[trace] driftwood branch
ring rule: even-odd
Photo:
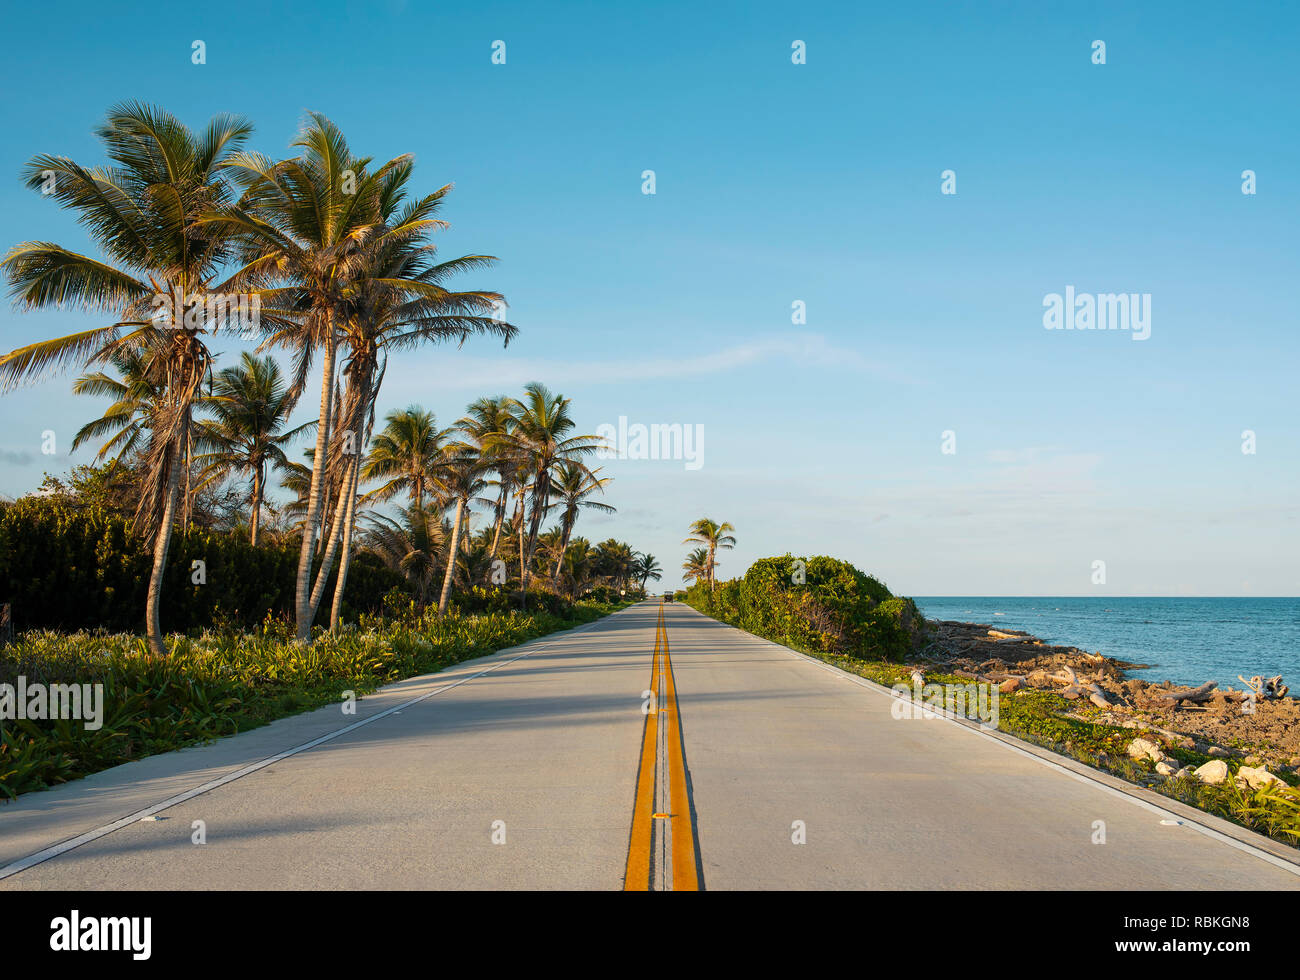
[[[1198,687],[1182,692],[1168,692],[1160,693],[1157,697],[1174,701],[1176,703],[1187,701],[1198,703],[1206,701],[1213,697],[1214,692],[1218,685],[1217,681],[1208,681]]]
[[[1289,689],[1282,681],[1281,675],[1266,679],[1259,675],[1254,676],[1248,680],[1239,674],[1238,677],[1258,699],[1278,699],[1286,697]]]
[[[1096,706],[1100,708],[1107,708],[1111,706],[1104,692],[1097,683],[1091,682],[1083,686],[1088,694],[1089,700]]]

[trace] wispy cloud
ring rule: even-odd
[[[1060,452],[1059,447],[1029,447],[1017,449],[993,449],[985,453],[985,458],[988,462],[1000,464],[1008,464],[1029,463],[1040,459],[1045,455]]]
[[[894,366],[865,357],[855,350],[830,344],[821,334],[796,336],[770,336],[704,353],[684,356],[634,356],[606,359],[492,357],[439,352],[430,355],[428,367],[408,365],[408,371],[418,370],[421,384],[433,383],[449,389],[507,389],[540,379],[552,387],[575,383],[592,384],[617,384],[635,381],[694,377],[717,374],[771,362],[791,362],[826,370],[849,370],[895,381],[912,382]]]

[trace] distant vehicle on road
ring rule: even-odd
[[[670,601],[674,601],[675,593],[672,591],[665,592],[663,597],[665,602]]]

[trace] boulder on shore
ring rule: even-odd
[[[1236,778],[1238,784],[1244,783],[1252,789],[1260,789],[1276,783],[1284,782],[1265,769],[1244,765],[1239,768]]]
[[[1128,755],[1135,761],[1147,759],[1154,763],[1159,763],[1165,759],[1166,755],[1159,745],[1149,740],[1140,737],[1129,744]]]
[[[1199,781],[1211,785],[1218,785],[1224,782],[1228,776],[1228,768],[1227,763],[1218,759],[1207,762],[1194,771],[1194,775]]]

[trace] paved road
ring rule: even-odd
[[[671,834],[693,836],[696,876],[704,888],[1300,888],[1298,874],[1188,825],[1161,825],[1162,813],[944,720],[894,720],[888,695],[789,651],[714,622],[679,604],[667,604],[661,633],[658,603],[645,603],[594,624],[394,686],[362,701],[355,717],[329,707],[214,744],[144,760],[0,807],[0,874],[29,855],[87,833],[96,838],[0,880],[0,889],[449,888],[618,889],[624,887],[636,807],[674,810]],[[670,782],[683,754],[690,818],[664,794],[638,796],[639,775],[657,750],[656,779]],[[652,683],[656,645],[667,634],[672,684]],[[141,820],[128,817],[211,783],[219,784]],[[661,716],[679,748],[646,734]],[[265,760],[318,739],[326,740],[266,765]],[[1094,844],[1094,821],[1105,821],[1106,844]],[[647,688],[665,713],[644,713]],[[203,821],[207,843],[193,844],[194,821]]]

